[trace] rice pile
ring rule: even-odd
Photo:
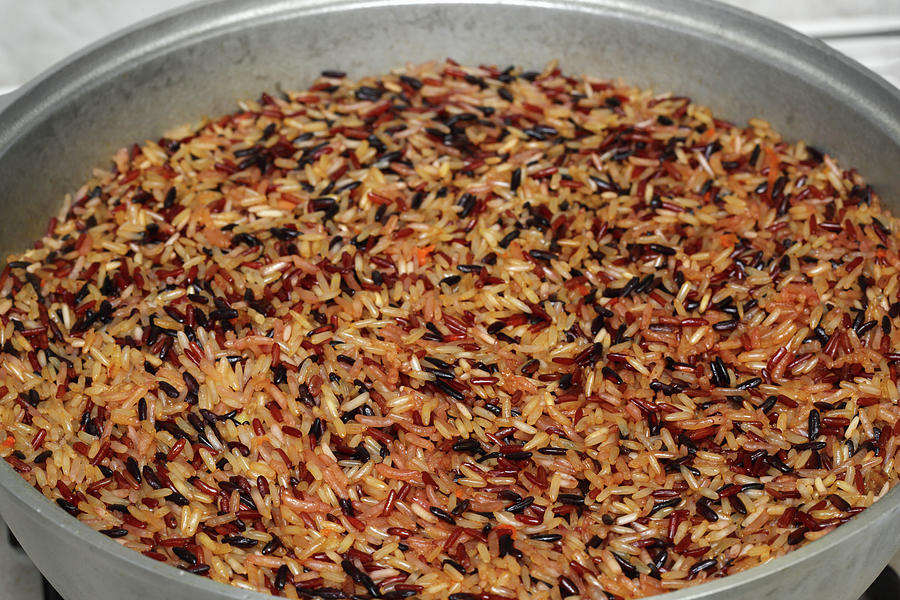
[[[135,551],[215,580],[291,598],[448,598],[455,600],[568,597],[633,598],[672,590],[748,569],[825,534],[879,499],[897,479],[898,422],[898,226],[860,176],[802,142],[787,143],[762,120],[733,126],[686,99],[586,77],[566,77],[553,63],[542,72],[464,67],[447,60],[351,82],[340,72],[325,72],[308,91],[240,103],[239,111],[118,152],[113,163],[73,195],[34,248],[13,258],[1,275],[0,455],[30,483],[78,519]]]

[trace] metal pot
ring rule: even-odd
[[[891,205],[900,184],[900,93],[876,75],[822,45],[769,21],[705,0],[463,0],[452,2],[405,0],[397,2],[338,0],[228,0],[183,10],[129,30],[68,60],[26,87],[0,117],[0,250],[20,249],[39,236],[66,191],[73,189],[120,146],[153,137],[173,125],[232,110],[236,99],[256,96],[262,90],[304,87],[324,68],[339,68],[353,75],[382,72],[402,62],[450,56],[466,64],[493,63],[539,67],[556,57],[567,71],[622,78],[634,84],[685,93],[735,122],[762,115],[789,137],[806,139],[859,169]],[[39,568],[66,599],[165,598],[174,600],[261,599],[268,597],[213,582],[150,560],[89,529],[38,494],[4,463],[0,465],[0,513]],[[850,600],[857,597],[900,547],[900,489],[895,489],[871,508],[823,538],[758,568],[664,596],[669,600],[788,598]]]

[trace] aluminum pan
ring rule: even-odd
[[[0,116],[0,208],[0,250],[22,247],[37,236],[65,193],[84,180],[93,164],[102,164],[118,146],[152,137],[174,124],[230,110],[236,98],[255,96],[261,89],[304,87],[322,68],[339,67],[355,75],[381,71],[409,59],[453,57],[465,63],[493,62],[540,66],[550,58],[560,58],[566,71],[625,78],[633,83],[684,92],[733,121],[763,114],[789,137],[806,139],[859,168],[890,200],[900,187],[900,94],[875,74],[819,43],[764,19],[704,0],[587,0],[447,3],[409,0],[397,3],[337,1],[242,2],[233,0],[181,10],[128,30],[79,54],[30,83]],[[177,598],[267,598],[183,573],[129,551],[76,521],[38,494],[4,464],[0,468],[0,512],[49,580],[71,600],[133,596]],[[665,596],[668,600],[711,598],[855,598],[900,546],[900,491],[896,490],[856,518],[820,540],[753,570]]]

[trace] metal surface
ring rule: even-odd
[[[464,63],[499,63],[538,67],[556,57],[567,71],[622,78],[639,85],[686,93],[733,121],[763,115],[788,137],[805,139],[860,169],[890,203],[900,188],[900,94],[882,79],[824,46],[776,24],[705,0],[517,0],[500,3],[406,1],[402,2],[234,1],[203,5],[129,31],[64,63],[25,88],[0,117],[0,251],[23,247],[39,235],[66,191],[71,191],[120,146],[155,137],[173,125],[232,110],[236,98],[255,97],[262,89],[303,88],[324,68],[340,68],[354,75],[380,72],[406,61],[450,56]],[[0,512],[36,564],[68,600],[132,597],[202,600],[217,598],[262,599],[266,596],[225,586],[154,562],[89,529],[38,494],[5,464],[0,464]],[[778,598],[848,600],[858,597],[900,546],[900,489],[895,489],[871,508],[827,536],[762,567],[665,596],[667,600]]]
[[[1,111],[12,102],[15,97],[15,92],[11,91],[6,93],[0,94],[0,111]]]

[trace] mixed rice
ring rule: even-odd
[[[632,598],[669,591],[750,568],[825,534],[875,502],[898,478],[898,225],[858,174],[804,143],[787,143],[762,120],[737,127],[684,97],[647,92],[614,82],[564,76],[553,63],[542,72],[464,67],[447,60],[350,82],[341,72],[325,72],[308,91],[240,103],[239,111],[126,149],[71,197],[35,248],[13,257],[0,276],[0,455],[30,483],[78,519],[135,551],[218,581],[285,597],[480,598]]]

